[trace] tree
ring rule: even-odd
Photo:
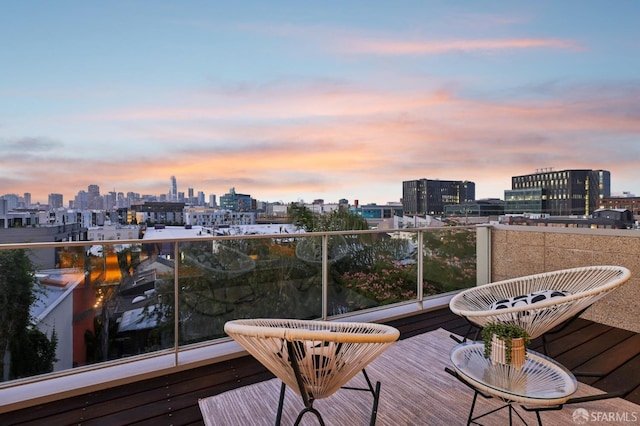
[[[11,342],[11,364],[10,379],[17,379],[52,372],[56,361],[57,336],[55,329],[52,331],[51,338],[47,338],[46,334],[34,327],[29,327],[24,333],[16,336]]]
[[[312,211],[305,206],[294,202],[289,205],[288,211],[288,215],[293,225],[304,230],[308,232],[312,232],[316,230],[314,223],[314,215]]]
[[[315,230],[324,231],[360,230],[366,230],[370,228],[366,220],[360,216],[343,209],[337,209],[339,210],[334,210],[327,214],[319,216],[317,228],[319,228]]]
[[[318,214],[313,212],[305,206],[295,203],[291,203],[288,210],[288,214],[291,221],[294,225],[308,232],[329,231],[354,230],[364,230],[369,229],[367,221],[363,218],[344,209],[338,209],[326,214]]]
[[[3,360],[11,342],[15,337],[26,332],[30,324],[30,307],[37,297],[37,291],[34,270],[32,263],[24,249],[17,249],[0,251],[0,360]],[[0,361],[0,379],[5,380],[4,363]]]

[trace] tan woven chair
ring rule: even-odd
[[[555,271],[505,280],[475,287],[462,291],[452,298],[450,302],[451,311],[465,318],[474,325],[480,328],[489,323],[505,323],[518,325],[526,330],[532,339],[542,335],[557,326],[577,316],[599,299],[627,281],[631,275],[628,269],[618,266],[590,266]]]
[[[305,407],[297,416],[296,426],[307,412],[313,413],[323,426],[323,420],[319,412],[313,408],[313,401],[331,396],[357,374],[363,372],[369,388],[344,388],[369,391],[373,394],[374,400],[370,424],[375,424],[381,382],[376,383],[375,390],[364,368],[399,338],[399,330],[389,326],[369,323],[315,321],[287,319],[247,319],[230,321],[225,324],[225,332],[236,341],[282,381],[276,425],[280,424],[286,387],[287,385],[302,397]]]

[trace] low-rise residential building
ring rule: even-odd
[[[138,239],[140,235],[140,227],[137,225],[125,225],[106,223],[106,225],[87,228],[87,239],[91,241],[118,240]]]

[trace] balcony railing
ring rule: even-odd
[[[0,245],[0,250],[26,250],[36,267],[38,282],[46,288],[32,308],[33,324],[47,339],[58,341],[53,371],[37,371],[31,375],[12,375],[12,363],[5,363],[5,379],[0,385],[0,391],[36,383],[41,385],[55,381],[58,391],[67,387],[69,392],[84,385],[128,379],[138,374],[161,374],[166,370],[230,354],[236,350],[223,332],[224,323],[230,319],[253,317],[285,317],[303,319],[336,319],[351,318],[362,320],[390,317],[446,303],[451,292],[478,284],[478,271],[488,271],[487,247],[478,250],[478,241],[486,241],[486,228],[446,227],[386,231],[347,231],[314,233],[229,236],[202,235],[195,238],[8,244]]]
[[[47,284],[47,302],[33,308],[34,327],[50,338],[54,329],[58,339],[54,372],[5,379],[0,384],[0,412],[5,412],[208,364],[238,356],[240,347],[222,335],[221,326],[228,318],[267,316],[367,321],[384,321],[446,305],[457,288],[564,268],[601,264],[615,264],[631,269],[632,279],[604,301],[594,304],[582,317],[607,325],[638,332],[637,291],[640,279],[637,257],[640,252],[640,233],[630,230],[570,229],[493,225],[475,227],[411,229],[394,231],[351,231],[307,234],[289,234],[108,241],[17,244],[0,244],[0,251],[26,249],[38,268],[40,281]],[[404,283],[386,293],[384,284],[394,285]]]

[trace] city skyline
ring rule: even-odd
[[[180,193],[190,188],[220,197],[232,187],[261,201],[359,200],[360,204],[400,201],[403,181],[418,179],[468,180],[476,183],[476,198],[503,198],[503,191],[511,188],[511,177],[533,173],[537,168],[610,170],[612,196],[623,192],[640,193],[637,171],[640,154],[640,30],[634,21],[640,14],[640,3],[588,1],[487,2],[458,4],[435,1],[309,3],[292,2],[231,4],[210,2],[111,2],[104,4],[35,1],[7,3],[0,18],[0,45],[4,54],[0,87],[0,195],[31,193],[33,202],[46,203],[49,193],[63,193],[65,204],[92,183],[104,191],[168,194],[170,176],[176,176]]]

